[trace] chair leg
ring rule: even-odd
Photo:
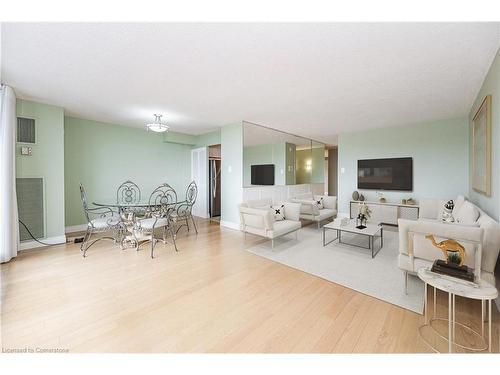
[[[176,252],[178,252],[178,247],[177,249],[175,235],[171,227],[169,225],[169,230],[172,236],[172,238],[174,246]]]
[[[83,257],[86,257],[86,253],[88,248],[87,244],[90,240],[92,232],[88,232],[88,235],[86,239],[84,237],[85,243],[84,241],[85,245],[83,247]],[[82,244],[83,246],[83,243]]]
[[[188,232],[190,231],[190,227],[189,224],[188,219],[186,216],[185,220]]]
[[[89,233],[88,229],[87,229],[81,244],[80,247],[80,251],[83,251],[84,250],[84,246],[87,241],[87,237],[89,234]]]
[[[198,234],[198,233],[195,221],[193,216],[192,215],[190,216],[193,223],[194,229],[195,229],[195,233]]]
[[[151,257],[153,260],[154,256],[154,250],[155,242],[154,233],[154,229],[151,234],[151,240],[150,238],[151,244]]]
[[[404,271],[405,285],[405,295],[408,295],[408,271]]]

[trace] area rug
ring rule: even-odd
[[[403,272],[397,267],[398,245],[398,233],[394,231],[384,230],[384,246],[372,260],[370,250],[344,244],[339,244],[337,240],[323,247],[321,230],[309,226],[300,229],[297,241],[294,234],[287,235],[277,239],[273,249],[270,241],[264,241],[247,249],[251,253],[311,274],[420,314],[423,314],[423,303],[424,285],[418,277],[410,276],[408,286],[408,295],[404,291],[404,279]],[[341,241],[368,246],[367,237],[343,233]],[[327,231],[327,241],[335,237],[335,231]],[[379,243],[377,239],[374,247],[378,249]]]

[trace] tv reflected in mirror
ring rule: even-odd
[[[358,189],[390,190],[401,191],[413,191],[413,184],[412,157],[406,157],[404,158],[370,159],[368,160],[358,160]]]
[[[251,165],[251,185],[274,185],[275,168],[274,164],[265,164],[263,165]]]

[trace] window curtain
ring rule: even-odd
[[[12,88],[4,85],[0,86],[0,263],[7,262],[16,256],[19,244],[19,232],[15,172],[15,153],[16,109],[16,99],[15,94]]]

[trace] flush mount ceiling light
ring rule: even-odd
[[[147,129],[156,132],[165,132],[169,130],[169,126],[161,121],[161,119],[162,115],[154,114],[155,118],[154,122],[146,124]]]

